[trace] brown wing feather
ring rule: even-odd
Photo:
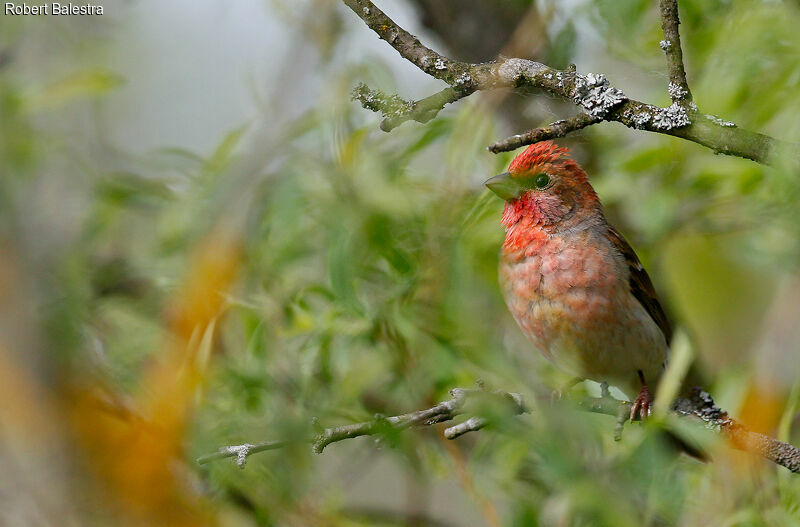
[[[634,251],[622,235],[609,225],[606,232],[606,236],[611,243],[624,257],[630,272],[629,281],[632,293],[639,301],[664,334],[668,345],[671,341],[672,335],[672,329],[665,313],[659,302],[651,281]]]

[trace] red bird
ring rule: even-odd
[[[671,328],[647,274],[630,245],[606,220],[601,204],[583,169],[568,156],[569,150],[555,146],[552,142],[541,142],[530,146],[513,160],[507,172],[487,180],[486,186],[506,202],[501,222],[506,228],[499,273],[506,304],[522,330],[540,352],[558,368],[576,377],[608,382],[638,395],[631,406],[630,418],[649,416],[653,399],[646,383],[658,380],[668,356]]]

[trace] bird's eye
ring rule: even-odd
[[[538,189],[542,189],[546,187],[550,182],[550,177],[546,174],[542,173],[542,174],[537,175],[534,181],[535,185]]]

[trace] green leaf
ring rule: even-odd
[[[329,274],[333,291],[338,300],[344,305],[358,312],[362,312],[362,307],[357,297],[354,285],[355,275],[353,267],[353,259],[350,236],[344,229],[340,228],[333,232],[329,256]]]
[[[107,94],[123,84],[124,78],[110,71],[102,70],[94,70],[92,71],[78,72],[58,80],[38,90],[34,90],[24,97],[23,105],[26,110],[34,112],[56,108],[81,99],[91,99]]]
[[[234,151],[249,126],[245,125],[235,129],[228,133],[212,155],[205,163],[202,171],[207,174],[212,174],[221,172],[228,163]]]
[[[158,203],[173,196],[172,192],[162,181],[143,177],[135,173],[123,172],[114,172],[97,181],[96,190],[98,197],[104,201],[118,205],[128,205],[153,206]]]

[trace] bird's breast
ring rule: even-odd
[[[547,340],[550,335],[565,326],[573,327],[602,324],[612,313],[612,305],[619,292],[620,286],[616,271],[619,264],[607,252],[591,245],[552,236],[535,253],[526,255],[505,255],[500,268],[500,281],[509,308],[526,333],[531,333],[540,340]]]
[[[574,375],[591,377],[615,376],[629,370],[634,375],[637,367],[649,372],[659,367],[665,352],[664,336],[630,291],[628,270],[620,255],[616,255],[610,246],[587,230],[572,234],[567,238],[555,235],[548,236],[535,251],[504,252],[500,268],[500,280],[507,305],[523,332],[545,356],[559,367]]]

